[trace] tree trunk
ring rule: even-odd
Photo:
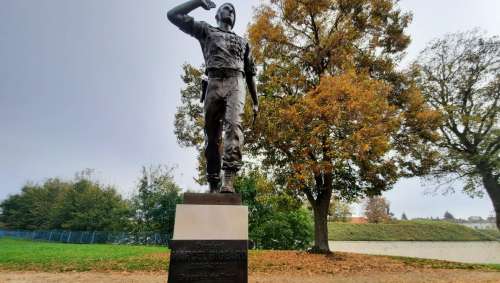
[[[305,190],[306,195],[313,209],[314,213],[314,245],[311,251],[317,253],[322,253],[326,254],[331,253],[329,248],[327,219],[330,202],[332,195],[333,185],[333,177],[331,173],[330,174],[318,175],[315,176],[316,186],[315,188],[317,195],[314,199],[314,194],[308,189]]]
[[[482,177],[483,184],[492,202],[495,211],[496,223],[497,229],[500,230],[500,185],[498,181],[498,177],[494,177],[493,170],[490,166],[483,164],[478,166],[480,173]]]
[[[320,199],[313,204],[314,214],[314,245],[312,249],[313,252],[322,253],[330,253],[328,241],[328,233],[327,218],[329,205],[329,201],[325,201]]]

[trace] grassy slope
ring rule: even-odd
[[[392,224],[361,224],[339,223],[329,223],[329,236],[330,240],[347,241],[360,241],[364,240],[369,241],[486,241],[498,239],[499,235],[498,231],[486,232],[479,231],[457,224],[444,222],[428,221],[402,221]]]
[[[4,238],[0,238],[0,268],[27,270],[59,271],[74,270],[80,271],[93,270],[98,270],[105,265],[108,270],[160,270],[166,266],[167,258],[158,256],[159,252],[165,254],[166,248],[159,247],[137,246],[101,245],[86,245],[54,243],[36,242]]]
[[[485,234],[490,237],[494,238],[498,241],[500,241],[500,231],[491,229],[486,229],[488,230],[484,229],[486,230],[480,230],[481,233]]]

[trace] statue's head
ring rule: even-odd
[[[229,3],[225,3],[221,5],[217,11],[216,15],[216,19],[218,23],[221,22],[231,25],[231,29],[234,28],[236,17],[236,12],[233,4]]]

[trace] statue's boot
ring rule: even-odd
[[[221,187],[220,193],[235,193],[234,186],[234,180],[237,172],[229,170],[225,170],[224,172],[224,176],[222,188]]]
[[[209,182],[209,189],[210,193],[217,193],[219,190],[219,182],[217,181],[215,182]]]

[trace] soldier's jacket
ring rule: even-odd
[[[255,76],[256,72],[254,60],[251,55],[250,48],[248,42],[243,38],[230,31],[226,31],[202,21],[198,22],[188,15],[184,15],[182,24],[179,25],[181,30],[199,40],[203,53],[207,69],[231,69],[238,70],[244,73],[248,76]]]

